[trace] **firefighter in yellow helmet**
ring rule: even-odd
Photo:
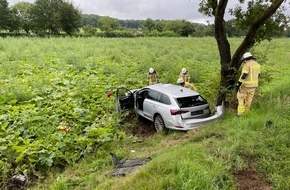
[[[148,85],[150,85],[154,84],[159,83],[158,74],[153,68],[150,68],[148,73],[147,76],[147,81]]]
[[[250,109],[251,105],[255,92],[255,91],[258,86],[258,81],[260,73],[260,64],[257,63],[254,58],[250,52],[246,52],[242,57],[243,66],[242,68],[242,72],[237,85],[238,92],[237,93],[238,104],[237,113],[238,116],[241,116],[245,111]]]
[[[197,91],[196,87],[192,84],[188,82],[186,82],[181,78],[180,77],[177,81],[177,83],[181,86],[185,87],[194,91]]]
[[[189,83],[190,81],[190,75],[188,71],[187,72],[186,68],[182,68],[182,69],[179,75],[179,78],[182,78],[184,81]]]

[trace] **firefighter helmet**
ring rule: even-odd
[[[177,83],[180,84],[184,83],[184,80],[182,78],[178,78]]]
[[[245,61],[243,60],[251,58],[253,57],[251,53],[249,52],[247,52],[243,54],[241,61]]]
[[[187,72],[186,68],[183,68],[182,71],[183,75],[184,74]]]

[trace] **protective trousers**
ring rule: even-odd
[[[246,87],[243,85],[241,85],[237,94],[238,104],[238,105],[237,115],[241,115],[246,111],[244,110],[249,110],[251,106],[252,101],[255,93],[256,87]]]

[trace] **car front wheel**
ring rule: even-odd
[[[154,126],[157,132],[163,131],[165,129],[165,125],[163,119],[160,115],[156,115],[154,119]]]

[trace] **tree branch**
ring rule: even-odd
[[[272,16],[281,5],[282,4],[284,0],[277,0],[273,2],[269,8],[254,21],[249,30],[243,41],[239,47],[236,51],[231,61],[231,67],[233,67],[237,69],[241,66],[240,57],[242,57],[242,54],[252,47],[254,44],[254,38],[258,30],[265,22],[268,19]]]

